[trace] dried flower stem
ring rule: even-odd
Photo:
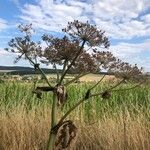
[[[82,99],[78,101],[80,102],[78,102],[72,107],[68,110],[64,116],[63,115],[57,125],[59,126],[66,118],[71,112],[83,102],[87,99],[84,98],[80,98]]]
[[[105,78],[106,74],[104,75],[103,76],[95,85],[94,85],[89,89],[90,91],[96,87],[97,85],[101,83],[104,78]]]
[[[86,98],[84,97],[79,100],[74,106],[69,109],[66,113],[60,120],[57,125],[61,124],[62,123],[64,119],[66,119],[67,116],[76,108],[82,103],[86,100],[92,97],[97,96],[97,94],[92,94],[91,96],[90,94],[88,98]],[[100,92],[102,93],[99,93],[100,96],[103,92]],[[88,91],[88,90],[87,89],[87,91]]]
[[[78,101],[80,102],[78,102],[66,112],[66,114],[62,117],[58,123],[59,124],[61,124],[64,119],[77,107],[83,102],[88,99],[92,97],[98,96],[101,95],[106,91],[119,91],[117,90],[111,90],[113,89],[120,85],[124,80],[124,79],[117,84],[109,89],[99,93],[91,94],[90,94],[88,98],[83,97],[85,98],[80,98],[82,99]],[[138,84],[130,88],[126,89],[120,89],[123,90],[130,90],[139,86],[139,85],[142,83]],[[89,91],[88,89],[87,91]]]
[[[136,84],[136,85],[129,88],[119,89],[112,90],[113,92],[117,91],[121,91],[130,90],[135,88],[141,85],[141,84],[145,81],[141,82],[138,84]]]
[[[43,76],[45,80],[50,87],[52,87],[47,78],[45,74],[41,68],[38,66],[40,65],[35,64],[35,63],[32,59],[25,54],[25,56],[29,61],[31,63],[35,66],[36,65],[36,69],[38,69]]]
[[[126,79],[123,79],[115,85],[109,88],[107,91],[113,91],[111,90],[117,87],[122,84],[125,80]]]
[[[115,88],[117,87],[124,82],[124,79],[122,80],[118,83],[110,88],[104,91],[111,91]],[[102,94],[104,92],[101,92],[93,94],[90,96],[98,96]]]
[[[83,49],[86,41],[84,40],[82,43],[82,44],[79,50],[76,55],[72,61],[68,66],[67,68],[62,75],[58,84],[61,84],[65,76],[74,63],[80,54],[82,49]]]

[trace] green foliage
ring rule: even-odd
[[[138,87],[134,89],[129,90],[115,91],[110,99],[103,99],[99,96],[97,97],[93,97],[83,103],[69,116],[71,117],[75,117],[89,123],[93,120],[97,119],[98,120],[104,117],[114,116],[114,117],[118,115],[123,109],[124,106],[127,107],[129,112],[131,116],[135,117],[139,114],[141,113],[147,115],[145,116],[150,116],[150,86],[148,85],[143,85],[140,87]],[[10,112],[14,108],[18,106],[26,110],[27,114],[32,109],[38,110],[39,107],[43,108],[47,107],[51,107],[52,101],[52,93],[45,93],[42,95],[43,99],[39,99],[32,93],[33,87],[34,86],[30,83],[10,82],[12,83],[6,84],[0,84],[0,110],[3,110],[3,112]],[[63,113],[67,112],[67,110],[73,106],[84,94],[91,85],[93,83],[82,83],[78,84],[73,84],[69,86],[67,90],[69,95],[68,96],[68,103],[67,103],[61,108]],[[110,86],[109,85],[105,83],[100,84],[102,85],[97,86],[94,90],[96,92],[102,91],[103,90]],[[120,88],[126,88],[132,86],[128,84],[123,84]]]

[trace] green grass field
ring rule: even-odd
[[[103,149],[114,150],[130,149],[145,150],[150,150],[150,85],[142,85],[134,89],[123,91],[117,91],[113,93],[110,99],[103,99],[99,97],[92,98],[85,102],[75,110],[69,117],[69,118],[73,120],[79,130],[79,137],[76,145],[76,149],[82,150],[99,150]],[[22,82],[12,81],[10,82],[0,83],[0,149],[3,150],[36,150],[44,150],[46,145],[46,141],[48,137],[48,130],[49,132],[51,105],[52,101],[52,97],[51,93],[45,93],[42,95],[42,99],[38,99],[32,92],[33,88],[33,83],[28,83]],[[70,85],[67,89],[68,93],[68,101],[63,108],[58,109],[59,114],[63,114],[74,104],[83,96],[86,91],[93,83],[86,83],[74,84]],[[98,92],[102,91],[106,89],[110,86],[108,83],[102,82],[98,87],[93,90],[93,92]],[[117,88],[121,89],[129,87],[134,85],[129,84],[125,84]],[[44,83],[40,83],[40,85],[44,85]]]

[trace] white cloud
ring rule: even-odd
[[[147,8],[147,6],[150,2],[148,4],[148,1],[146,6],[146,1],[136,0],[103,0],[98,2],[98,1],[94,5],[94,19],[97,25],[107,31],[111,37],[121,39],[130,39],[136,36],[145,36],[150,35],[150,30],[149,23],[147,22],[142,22],[137,19],[141,12],[145,11]]]
[[[85,21],[89,20],[94,21],[96,25],[100,28],[105,30],[108,34],[110,36],[117,39],[123,38],[124,39],[130,39],[136,36],[145,36],[150,35],[150,32],[149,21],[147,21],[147,18],[149,18],[149,15],[143,17],[140,22],[137,18],[140,14],[142,12],[147,10],[147,9],[150,5],[150,1],[144,0],[103,0],[99,1],[99,0],[88,1],[87,3],[79,0],[66,0],[63,2],[55,3],[54,4],[52,0],[40,0],[36,5],[28,4],[24,5],[24,8],[20,11],[22,11],[22,15],[20,17],[23,21],[32,22],[35,27],[47,30],[60,32],[63,27],[65,27],[68,21],[72,21],[75,19],[77,19],[81,21]]]
[[[31,4],[27,3],[20,9],[21,13],[19,17],[21,18],[22,22],[32,23],[36,28],[44,30],[60,32],[62,28],[66,26],[68,21],[72,21],[75,19],[86,22],[85,21],[89,20],[95,23],[98,28],[105,30],[109,37],[113,39],[131,39],[135,37],[141,37],[145,36],[145,37],[150,35],[150,14],[147,12],[150,7],[150,0],[83,0],[55,0],[55,2],[52,0],[36,0],[37,4]],[[140,55],[146,52],[150,55],[149,47],[150,43],[150,40],[146,40],[142,43],[128,43],[122,42],[117,45],[109,47],[114,54],[116,56],[126,61],[133,63],[138,63],[142,66],[147,65],[147,69],[150,64],[150,59],[147,57],[143,60]],[[0,30],[3,29],[3,25],[6,25],[6,21],[2,20],[3,21],[2,25],[0,22]],[[17,2],[20,0],[11,0]]]
[[[141,43],[123,43],[123,42],[116,45],[110,47],[110,51],[117,57],[125,61],[129,62],[133,64],[137,63],[139,66],[144,67],[146,71],[150,71],[150,51],[149,47],[150,43],[150,39],[148,40],[147,40]]]
[[[8,52],[2,48],[0,48],[0,56],[6,56],[10,53]]]
[[[142,43],[124,43],[124,42],[117,44],[119,45],[110,46],[110,51],[111,51],[116,55],[120,57],[120,56],[127,57],[133,57],[133,55],[138,55],[140,53],[145,52],[149,52],[150,54],[149,44],[150,46],[150,40],[147,40]]]
[[[48,1],[46,2],[42,0],[41,0],[38,5],[36,5],[26,4],[22,10],[22,14],[20,17],[23,21],[32,22],[35,27],[47,30],[54,31],[61,31],[62,28],[65,27],[68,21],[72,21],[75,19],[85,20],[89,19],[85,16],[81,17],[82,9],[81,7],[68,5],[64,4],[54,4]]]
[[[142,22],[143,21],[146,23],[150,23],[150,14],[147,14],[141,17]]]
[[[144,1],[138,0],[102,0],[100,1],[96,0],[94,6],[93,5],[94,9],[94,13],[95,13],[97,17],[101,17],[105,19],[105,18],[115,20],[113,19],[119,18],[117,19],[122,19],[122,21],[129,20],[129,19],[137,17],[140,12],[146,8],[145,4],[144,6]]]
[[[8,24],[7,26],[7,21],[1,18],[0,19],[0,31],[6,28],[7,28]]]

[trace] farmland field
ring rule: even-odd
[[[124,90],[113,92],[110,99],[103,99],[100,97],[96,97],[92,98],[85,102],[75,110],[73,112],[69,117],[69,119],[73,120],[79,131],[78,139],[76,145],[76,150],[121,150],[125,149],[136,150],[150,150],[150,85],[144,84],[134,89],[128,90],[122,91]],[[32,82],[27,83],[19,81],[7,81],[0,83],[0,150],[45,150],[46,144],[48,137],[48,132],[50,128],[50,117],[51,109],[52,97],[51,93],[45,93],[42,95],[42,99],[38,99],[32,92],[34,87]],[[63,114],[72,106],[76,103],[79,99],[93,83],[91,82],[85,82],[80,83],[75,83],[71,85],[67,88],[68,94],[68,103],[58,110],[58,114]],[[107,89],[111,84],[107,82],[103,82],[92,91],[97,92]],[[117,88],[121,89],[126,88],[133,86],[132,84],[125,84]],[[91,80],[92,76],[90,77],[87,81]],[[44,83],[39,83],[40,85],[44,85]]]

